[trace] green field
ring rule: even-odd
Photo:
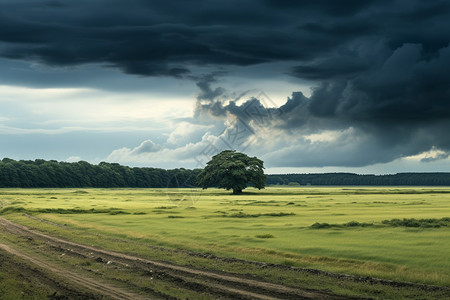
[[[78,230],[98,233],[153,245],[211,253],[216,255],[302,267],[402,281],[450,286],[450,188],[388,187],[300,187],[286,188],[271,187],[264,190],[247,189],[246,193],[237,196],[223,190],[149,189],[0,189],[0,210],[5,218],[24,224],[31,224],[36,227],[85,242],[81,235],[68,236],[58,227],[29,218],[24,213]],[[396,222],[383,222],[383,220],[401,219]],[[416,219],[403,222],[403,218]],[[136,248],[134,252],[144,251]]]

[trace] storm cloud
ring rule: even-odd
[[[275,166],[363,166],[415,155],[433,150],[440,154],[421,160],[425,162],[449,158],[450,140],[447,133],[450,121],[450,2],[443,0],[406,0],[284,1],[262,0],[198,1],[88,0],[72,1],[5,0],[0,3],[0,58],[10,61],[37,63],[51,67],[97,65],[107,70],[113,68],[127,74],[148,78],[163,77],[176,78],[196,84],[199,90],[194,116],[189,122],[203,126],[225,124],[225,132],[235,129],[236,123],[229,123],[230,118],[238,119],[260,137],[250,149],[266,157]],[[273,66],[278,64],[285,66],[283,71],[275,67],[273,76],[289,75],[292,80],[312,86],[310,96],[294,90],[280,108],[271,107],[246,91],[233,92],[225,88],[220,81],[248,67],[259,65]],[[161,146],[148,142],[129,150],[139,154],[150,146],[153,152],[163,152]],[[267,113],[263,127],[248,112],[249,107]],[[14,75],[16,82],[20,82],[20,76]],[[246,76],[258,77],[258,72]],[[201,135],[196,131],[196,140]]]
[[[433,57],[425,58],[423,47],[418,44],[403,44],[377,65],[366,71],[346,77],[340,76],[334,79],[324,79],[313,89],[310,97],[306,97],[300,92],[294,92],[280,108],[271,108],[254,97],[239,105],[232,99],[226,102],[220,99],[197,105],[197,115],[208,114],[215,117],[233,115],[257,132],[260,127],[265,131],[274,131],[273,136],[289,136],[279,140],[274,147],[265,148],[261,141],[255,149],[266,149],[262,155],[276,166],[363,166],[378,163],[384,163],[438,149],[441,153],[430,158],[423,158],[421,162],[428,162],[447,158],[450,151],[450,138],[447,133],[450,123],[450,88],[447,75],[450,62],[450,47],[442,47]],[[305,137],[334,131],[335,139],[316,142]],[[266,114],[264,124],[260,125],[248,109],[249,105]],[[204,82],[207,91],[214,90]]]
[[[136,0],[126,1],[108,0],[86,1],[50,1],[34,0],[10,1],[0,3],[0,55],[7,58],[38,61],[51,65],[70,65],[102,62],[105,66],[116,67],[127,73],[149,76],[185,76],[193,66],[215,65],[220,66],[243,66],[267,62],[286,61],[297,61],[298,65],[292,68],[291,73],[299,77],[317,79],[364,71],[374,62],[405,43],[421,44],[427,55],[432,56],[441,48],[448,45],[449,24],[446,20],[449,13],[448,1],[323,1],[208,1],[149,1]]]

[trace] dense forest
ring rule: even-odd
[[[180,169],[167,170],[156,168],[140,168],[136,167],[132,168],[114,163],[101,162],[97,166],[84,161],[75,162],[73,163],[52,161],[47,161],[39,159],[33,161],[27,160],[16,161],[5,157],[0,163],[0,187],[23,187],[25,188],[42,187],[130,187],[151,188],[174,187],[187,187],[195,185],[196,177],[201,170],[199,169],[194,170]]]
[[[267,175],[267,184],[270,185],[362,185],[397,186],[450,186],[450,173],[401,173],[389,175],[361,175],[350,173],[325,173],[323,174],[294,174],[272,175]]]
[[[128,187],[151,188],[192,187],[196,185],[196,178],[201,170],[197,169],[191,170],[182,168],[169,170],[157,168],[145,168],[123,166],[119,164],[102,162],[97,165],[82,161],[72,163],[66,162],[49,161],[38,159],[33,161],[29,160],[22,160],[18,161],[4,157],[0,162],[0,187],[12,187],[35,188],[46,187],[50,188],[57,187],[70,187],[74,188],[83,187]],[[450,173],[401,173],[393,175],[360,175],[349,173],[328,173],[324,174],[291,174],[267,175],[267,185],[377,185],[450,186]]]

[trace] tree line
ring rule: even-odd
[[[97,166],[84,161],[75,162],[71,163],[67,162],[59,162],[52,160],[48,161],[39,159],[33,161],[29,160],[24,160],[16,161],[5,157],[0,163],[0,187],[44,188],[67,188],[90,187],[100,188],[121,187],[151,188],[180,187],[188,187],[196,185],[196,177],[200,173],[200,169],[189,170],[183,168],[168,170],[157,168],[143,168],[123,166],[116,163],[101,162]]]
[[[78,188],[87,187],[100,188],[121,187],[154,188],[192,187],[197,185],[197,177],[202,169],[188,169],[180,168],[168,170],[158,168],[140,167],[129,167],[114,163],[101,162],[97,166],[84,161],[70,163],[68,162],[48,161],[40,159],[34,160],[22,160],[18,161],[4,157],[0,162],[0,187],[43,188]],[[349,173],[327,173],[323,174],[290,174],[266,175],[266,185],[377,185],[450,186],[450,173],[401,173],[393,175],[360,175]]]
[[[450,186],[450,173],[402,173],[387,175],[361,175],[350,173],[325,173],[323,174],[293,174],[271,175],[267,175],[267,185],[349,185],[390,186]]]

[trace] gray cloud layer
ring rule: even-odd
[[[425,55],[432,56],[441,48],[447,45],[450,26],[448,20],[450,4],[446,1],[313,1],[209,1],[147,1],[137,0],[123,1],[113,0],[79,1],[5,0],[0,5],[0,28],[0,56],[17,59],[36,60],[52,65],[70,65],[86,63],[100,63],[119,68],[128,73],[151,76],[184,76],[195,65],[244,65],[287,60],[300,62],[290,70],[293,75],[304,78],[321,79],[345,75],[366,70],[376,61],[406,42],[423,45]]]

